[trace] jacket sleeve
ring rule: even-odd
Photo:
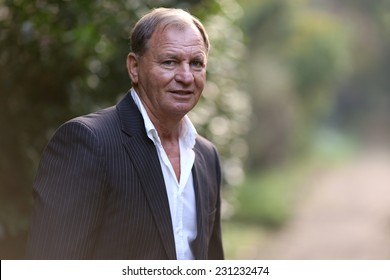
[[[40,163],[33,189],[34,202],[26,255],[26,259],[86,259],[90,258],[97,232],[97,228],[102,215],[102,210],[105,196],[104,191],[105,171],[102,148],[98,138],[93,131],[82,122],[73,120],[60,127],[51,140],[45,150]]]

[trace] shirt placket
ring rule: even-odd
[[[183,235],[183,222],[182,218],[183,208],[183,188],[176,179],[176,175],[166,153],[161,144],[157,141],[160,154],[163,160],[164,164],[171,174],[171,177],[174,183],[173,185],[176,186],[172,189],[174,194],[173,206],[174,222],[175,226],[174,231],[175,229],[175,235],[177,239],[176,241],[178,244],[177,249],[178,247],[178,255],[184,255],[183,248],[184,244]]]

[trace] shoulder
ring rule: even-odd
[[[118,117],[114,106],[108,108],[100,110],[96,112],[74,118],[68,121],[63,124],[58,128],[56,133],[63,131],[73,132],[74,133],[91,134],[97,137],[99,137],[101,133],[106,133],[115,130],[116,127],[119,127],[118,121]]]
[[[196,138],[195,149],[197,149],[204,153],[204,152],[207,153],[217,154],[217,150],[214,144],[210,141],[202,136],[198,135],[197,136]]]
[[[103,143],[108,142],[113,138],[116,133],[115,131],[119,129],[118,118],[114,107],[110,107],[105,109],[89,114],[74,118],[64,123],[56,129],[49,142],[45,150],[56,149],[54,150],[61,149],[66,150],[73,149],[77,149],[77,147],[82,147],[91,146],[102,147]]]
[[[114,106],[103,109],[96,112],[81,116],[72,119],[65,123],[65,125],[82,125],[91,130],[95,132],[99,132],[101,130],[107,130],[113,129],[113,125],[119,121],[117,113]]]
[[[206,165],[211,165],[207,167],[210,168],[214,168],[211,166],[216,166],[217,169],[220,169],[220,161],[218,152],[216,147],[212,142],[205,138],[199,135],[196,137],[196,141],[194,149],[197,155],[202,157],[203,158]]]

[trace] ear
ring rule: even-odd
[[[138,56],[132,52],[128,54],[127,59],[127,68],[129,76],[133,84],[137,84],[138,82]]]

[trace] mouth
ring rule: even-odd
[[[169,92],[173,93],[171,94],[183,96],[189,95],[194,93],[192,91],[184,90],[173,90]]]

